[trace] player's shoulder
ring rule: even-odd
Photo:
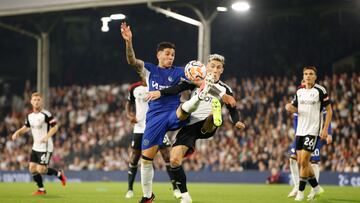
[[[128,86],[128,91],[130,91],[136,88],[136,87],[141,86],[142,82],[140,81],[130,84],[129,88]]]
[[[324,94],[328,93],[327,92],[325,87],[316,83],[314,86],[314,88],[318,90],[319,91],[320,91]]]
[[[233,93],[232,88],[224,82],[220,80],[219,81],[217,84],[222,87],[226,89],[227,92]]]
[[[47,117],[51,117],[52,115],[48,110],[44,109],[42,109],[41,112],[43,114],[47,116]]]

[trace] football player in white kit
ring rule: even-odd
[[[186,175],[182,165],[183,158],[188,156],[195,151],[195,143],[197,139],[206,139],[212,137],[215,133],[217,128],[222,125],[222,117],[221,112],[222,104],[214,95],[218,95],[227,105],[226,105],[230,113],[233,124],[237,129],[241,129],[245,128],[245,124],[239,121],[239,116],[235,106],[236,102],[233,104],[224,101],[228,96],[232,97],[232,91],[230,87],[220,80],[220,77],[224,70],[225,60],[223,56],[217,54],[209,55],[209,60],[206,66],[207,74],[213,74],[214,79],[214,83],[211,88],[208,95],[202,100],[197,108],[190,116],[190,122],[185,126],[181,128],[177,135],[171,151],[170,158],[171,170],[172,168],[176,183],[181,192],[181,203],[190,203],[192,200],[188,192],[186,182]],[[197,94],[196,85],[187,83],[184,83],[177,86],[162,90],[160,92],[162,96],[173,94],[177,94],[181,91],[190,89],[195,91],[191,94]]]
[[[140,81],[130,85],[129,90],[128,100],[126,104],[126,111],[128,119],[130,119],[130,122],[134,124],[131,146],[132,149],[130,157],[130,161],[128,171],[128,190],[124,198],[131,198],[134,196],[133,187],[134,181],[136,176],[138,165],[141,155],[141,147],[142,139],[145,128],[146,113],[148,109],[148,103],[147,99],[148,89],[145,80]],[[166,166],[166,170],[170,178],[172,184],[173,194],[175,198],[180,198],[181,194],[175,183],[173,176],[170,170],[170,156],[171,142],[167,135],[165,135],[162,145],[159,145],[159,150],[162,156]]]
[[[330,99],[326,90],[325,87],[315,83],[317,76],[317,69],[313,66],[308,66],[303,68],[303,78],[305,82],[305,85],[297,90],[293,101],[285,106],[286,110],[291,113],[298,113],[298,118],[296,132],[296,148],[297,160],[300,167],[300,175],[299,188],[294,201],[302,201],[304,198],[304,192],[307,181],[311,186],[313,188],[308,196],[308,200],[313,200],[318,195],[323,192],[320,187],[310,163],[311,154],[314,152],[318,141],[318,135],[324,141],[328,136],[328,130],[332,115],[332,111]],[[326,111],[325,121],[323,123],[323,111],[324,107]]]
[[[47,193],[44,187],[43,182],[42,175],[57,176],[61,182],[64,187],[66,184],[66,177],[63,171],[50,168],[48,166],[53,150],[53,145],[52,136],[58,131],[58,127],[56,119],[52,115],[51,113],[43,109],[43,103],[42,94],[36,92],[31,95],[31,103],[33,111],[26,116],[25,125],[14,133],[12,136],[12,140],[16,140],[15,139],[31,130],[31,133],[33,137],[33,145],[31,155],[30,157],[29,170],[32,175],[34,180],[37,184],[38,190],[33,193],[33,195],[43,195]]]

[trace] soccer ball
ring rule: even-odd
[[[186,66],[185,67],[184,72],[185,70],[185,76],[191,81],[199,80],[200,79],[204,79],[206,75],[206,67],[204,64],[199,61],[194,60],[189,62],[188,62]]]

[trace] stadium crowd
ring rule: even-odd
[[[292,115],[287,114],[284,107],[287,102],[292,99],[300,79],[296,78],[270,76],[266,77],[244,78],[240,79],[232,78],[226,81],[232,88],[237,101],[237,106],[241,113],[241,120],[245,122],[247,126],[244,131],[237,131],[232,125],[224,108],[224,125],[219,129],[214,137],[208,140],[198,140],[197,145],[197,151],[184,164],[185,170],[202,171],[200,170],[217,171],[269,170],[274,168],[284,171],[288,171],[288,149],[294,136]],[[125,115],[125,106],[128,84],[117,85],[51,87],[50,92],[50,110],[56,117],[61,126],[59,131],[53,138],[55,148],[51,163],[54,167],[69,170],[128,170],[129,148],[132,132],[132,127]],[[360,172],[360,74],[352,73],[351,75],[345,74],[327,76],[318,82],[326,87],[330,95],[334,112],[331,124],[333,128],[333,143],[324,147],[321,151],[321,169],[326,171],[349,172]],[[26,170],[32,145],[31,136],[24,136],[14,142],[10,140],[10,135],[24,124],[25,116],[31,109],[28,100],[29,91],[25,88],[24,96],[14,95],[8,93],[0,95],[0,117],[2,121],[0,125],[0,170]],[[155,167],[160,170],[165,170],[165,166],[160,156],[155,159]]]

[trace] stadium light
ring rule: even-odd
[[[248,2],[236,2],[231,5],[231,6],[233,10],[242,12],[247,11],[250,9],[250,6]]]
[[[127,17],[123,14],[112,14],[111,16],[110,14],[110,19],[113,20],[122,20],[126,18]]]
[[[103,32],[108,32],[109,30],[109,23],[111,20],[111,18],[109,17],[102,17],[101,19],[102,23],[101,30]]]
[[[225,12],[228,11],[227,7],[223,7],[219,6],[218,8],[217,6],[217,11],[221,12]]]
[[[113,14],[111,15],[109,16],[111,17],[103,17],[101,18],[102,24],[101,31],[104,32],[108,32],[109,30],[109,22],[113,21],[114,20],[122,20],[126,18],[127,17],[123,14]]]

